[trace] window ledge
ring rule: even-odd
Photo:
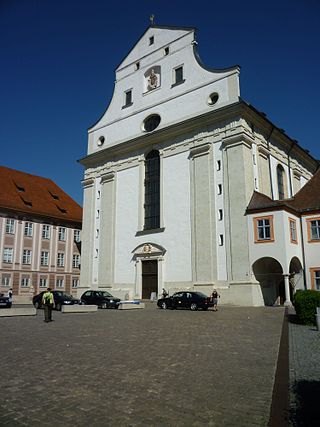
[[[182,80],[171,85],[171,88],[173,88],[179,85],[184,83],[185,81],[185,79]]]
[[[138,231],[135,236],[141,236],[150,234],[154,234],[159,233],[164,231],[166,229],[163,227],[161,228],[151,229]]]
[[[129,107],[133,105],[133,102],[130,103],[123,106],[122,105],[122,109],[128,108]]]

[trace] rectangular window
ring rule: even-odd
[[[154,43],[154,36],[151,36],[149,39],[149,45],[153,45]]]
[[[124,105],[125,107],[128,106],[132,105],[132,90],[129,90],[125,92],[125,101]]]
[[[216,170],[219,171],[221,170],[221,160],[218,160],[216,163]]]
[[[73,268],[79,268],[80,266],[80,255],[76,255],[78,254],[74,255],[73,256]]]
[[[74,230],[74,242],[78,243],[79,241],[80,243],[80,230]]]
[[[30,278],[22,278],[21,281],[21,287],[29,287],[31,283]]]
[[[56,288],[63,288],[64,286],[64,280],[62,279],[57,279],[56,282]]]
[[[218,218],[220,222],[223,218],[223,211],[224,210],[220,209],[218,211]]]
[[[28,249],[24,249],[23,251],[22,264],[25,264],[30,265],[31,263],[31,261],[32,251]]]
[[[3,253],[3,262],[6,263],[12,263],[13,261],[13,248],[4,248]]]
[[[11,277],[6,275],[3,275],[2,278],[2,282],[1,282],[3,287],[10,287],[11,285]]]
[[[33,233],[33,223],[29,222],[27,222],[25,223],[24,234],[25,236],[32,237]]]
[[[297,243],[297,233],[296,224],[296,220],[289,218],[290,234],[290,239],[292,243]]]
[[[64,267],[64,253],[58,253],[57,260],[57,266],[60,267]]]
[[[77,288],[79,284],[79,279],[77,279],[73,278],[72,281],[72,288]]]
[[[6,219],[6,233],[9,234],[14,234],[15,228],[15,220],[13,219]]]
[[[320,239],[320,219],[316,219],[312,220],[308,220],[309,226],[310,227],[309,234],[310,238],[309,241],[319,241]]]
[[[219,236],[219,246],[223,246],[224,244],[224,237],[221,233]]]
[[[183,73],[183,67],[181,66],[174,70],[174,84],[176,85],[184,82]]]
[[[315,283],[315,289],[319,291],[320,291],[320,270],[316,271],[315,271],[314,275]]]
[[[47,278],[40,278],[39,285],[39,287],[44,288],[48,287],[47,286]]]
[[[43,225],[42,228],[42,238],[45,239],[50,239],[50,226],[48,225]]]
[[[265,216],[267,217],[253,218],[254,226],[255,243],[268,242],[273,242],[274,240],[273,223],[273,216]]]
[[[217,187],[217,194],[220,195],[222,194],[222,184],[218,184]]]
[[[63,227],[59,227],[58,238],[59,241],[65,241],[66,239],[66,229]]]
[[[45,251],[41,251],[41,255],[40,264],[42,266],[48,266],[49,264],[49,252]]]
[[[320,267],[315,267],[317,268],[310,268],[311,280],[311,287],[312,289],[320,291]]]

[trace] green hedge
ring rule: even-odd
[[[317,311],[316,308],[320,306],[320,292],[313,290],[299,290],[294,294],[293,302],[297,317],[299,323],[310,325],[316,325],[316,318],[315,316]]]

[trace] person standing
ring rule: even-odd
[[[10,302],[12,303],[13,296],[13,292],[11,287],[8,292],[8,297]]]
[[[44,321],[47,322],[51,322],[52,320],[52,310],[54,306],[54,297],[52,291],[51,293],[51,288],[47,288],[47,291],[43,294],[42,299],[42,304],[44,307],[44,313],[45,317]]]
[[[211,295],[211,299],[213,304],[213,311],[217,311],[218,298],[220,298],[220,296],[215,288],[214,290],[213,288],[213,291]]]

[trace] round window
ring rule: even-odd
[[[146,118],[143,123],[143,130],[146,132],[150,132],[157,128],[159,125],[161,121],[161,119],[159,115],[157,114],[153,114]]]
[[[105,137],[104,136],[100,136],[97,142],[98,147],[99,146],[102,146],[103,145],[105,141]]]
[[[218,93],[214,93],[210,94],[210,95],[208,99],[208,104],[210,105],[212,105],[216,104],[219,98],[219,97]]]

